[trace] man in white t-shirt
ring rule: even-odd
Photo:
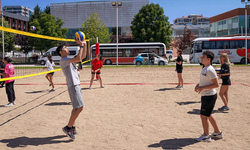
[[[196,140],[200,142],[200,141],[207,142],[211,142],[211,138],[223,138],[223,136],[218,127],[215,119],[212,114],[213,109],[217,98],[217,94],[215,88],[219,87],[216,71],[214,69],[211,64],[214,58],[214,54],[210,51],[206,50],[208,51],[203,52],[202,56],[200,58],[204,67],[201,72],[200,76],[200,80],[199,84],[197,84],[195,88],[195,92],[201,93],[201,106],[200,115],[203,127],[204,132],[201,137],[197,138]],[[214,131],[210,136],[209,133],[209,124],[208,119],[212,125],[214,129]]]
[[[75,139],[75,135],[77,134],[75,130],[74,124],[76,119],[80,113],[83,109],[84,104],[80,85],[80,81],[77,70],[76,62],[78,62],[85,58],[87,49],[86,46],[86,41],[81,42],[77,39],[74,40],[80,45],[80,49],[78,55],[74,58],[68,58],[67,56],[70,54],[68,48],[64,45],[60,45],[56,50],[59,56],[61,56],[60,65],[63,72],[66,78],[67,88],[68,86],[68,91],[73,108],[69,121],[67,126],[66,126],[62,129],[65,134],[72,139]]]

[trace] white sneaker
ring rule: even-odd
[[[180,90],[185,89],[183,86],[180,86],[179,90],[180,88]]]
[[[90,85],[89,89],[93,88],[91,87]]]
[[[177,84],[176,88],[180,88],[182,86],[178,85]]]
[[[5,107],[9,107],[13,106],[13,105],[12,101],[10,104],[9,102],[6,106],[5,104]]]
[[[222,132],[218,133],[214,132],[209,136],[214,139],[214,138],[217,139],[222,139],[223,137],[223,136]]]
[[[16,103],[15,101],[12,102],[14,106]]]
[[[195,139],[196,141],[201,142],[201,141],[204,142],[211,142],[211,137],[209,136],[204,135],[206,134],[202,134],[200,137]]]
[[[103,84],[101,87],[102,88],[104,88]]]

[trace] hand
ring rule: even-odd
[[[198,86],[198,87],[195,88],[195,92],[197,92],[199,94],[203,89],[203,88]]]
[[[75,37],[76,44],[77,42],[80,46],[84,46],[84,43],[86,46],[86,41],[81,41],[77,38]]]

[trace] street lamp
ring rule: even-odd
[[[250,0],[245,1],[247,0],[241,0],[242,3],[245,4],[245,45],[246,53],[245,51],[246,57],[245,55],[245,60],[246,66],[248,61],[247,56],[247,10],[250,6],[250,5],[246,5],[249,3],[250,3]]]
[[[117,46],[116,44],[117,52],[117,58],[116,63],[118,66],[118,7],[121,6],[122,6],[122,2],[112,2],[112,7],[113,5],[116,9],[117,18],[116,21],[116,36]]]
[[[4,31],[2,29],[2,37],[3,51],[3,57],[5,57],[4,43]],[[4,27],[3,20],[4,22],[3,16],[4,18],[3,14],[3,10],[2,13],[2,27]]]

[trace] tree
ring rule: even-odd
[[[14,49],[14,33],[6,32],[4,32],[4,50],[9,52],[10,51]],[[0,31],[0,50],[3,51],[3,47],[2,36],[2,31]],[[6,21],[5,20],[3,24],[4,26],[5,27],[10,28],[8,22]],[[2,19],[0,19],[0,24],[2,24]]]
[[[162,7],[159,6],[159,4],[155,4],[151,3],[146,5],[142,7],[139,11],[134,17],[131,23],[132,24],[131,28],[135,43],[136,42],[160,42],[165,43],[168,48],[168,46],[172,39],[171,38],[172,32],[170,24],[167,17],[164,15],[164,11]]]
[[[40,19],[41,17],[42,11],[40,7],[37,5],[39,4],[37,4],[34,9],[34,14],[30,16],[29,21],[29,22],[33,22],[34,19]],[[47,8],[47,7],[46,6],[46,8]]]
[[[51,6],[47,5],[43,12],[49,14],[50,14],[50,7]]]
[[[35,26],[36,28],[36,30],[30,32],[37,34],[49,36],[53,37],[64,38],[66,37],[65,34],[68,30],[67,28],[62,28],[62,27],[64,23],[60,18],[44,13],[42,13],[40,19],[35,19],[31,22],[30,23],[29,22],[30,26]],[[35,50],[40,50],[42,54],[43,49],[45,51],[52,47],[53,47],[59,44],[59,41],[43,39],[30,37],[31,43]]]
[[[183,32],[182,37],[180,36],[172,40],[172,43],[171,41],[170,46],[172,46],[176,48],[181,50],[185,50],[186,48],[191,46],[191,42],[193,41],[195,37],[191,30],[186,28],[184,30],[184,34]]]
[[[90,39],[90,43],[91,45],[96,43],[96,37],[98,37],[98,42],[101,43],[108,43],[110,42],[110,38],[111,34],[109,34],[109,30],[105,24],[105,22],[100,19],[99,14],[95,13],[91,14],[90,14],[89,18],[85,21],[83,23],[81,26],[82,26],[82,30],[84,33],[86,37],[86,39]]]
[[[16,34],[15,37],[15,44],[19,45],[21,47],[20,50],[23,51],[27,56],[27,53],[31,51],[33,49],[30,42],[29,37],[24,35]]]

